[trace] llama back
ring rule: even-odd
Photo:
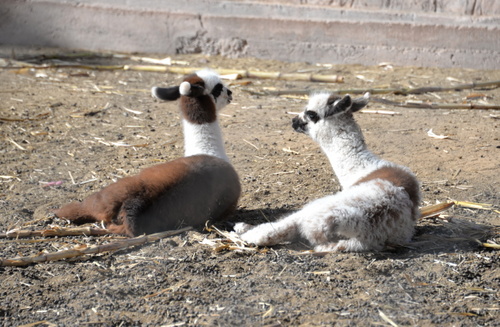
[[[163,230],[174,229],[184,226],[202,226],[208,221],[220,221],[225,219],[235,210],[241,191],[241,187],[237,173],[229,163],[219,158],[203,155],[185,157],[188,161],[187,170],[183,178],[175,183],[171,182],[155,186],[154,194],[146,197],[147,201],[136,200],[124,203],[124,210],[127,214],[126,220],[134,234],[151,233],[159,228]],[[143,185],[150,185],[149,181],[155,178],[158,171],[149,171],[145,170],[139,176]]]

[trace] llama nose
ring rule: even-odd
[[[292,126],[294,130],[300,133],[304,133],[306,132],[306,128],[307,122],[302,122],[298,116],[292,119]]]

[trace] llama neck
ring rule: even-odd
[[[229,162],[229,158],[227,156],[225,151],[220,127],[217,121],[211,123],[201,124],[195,124],[183,119],[183,128],[184,138],[185,156],[189,156],[203,154],[217,157]]]
[[[341,186],[345,189],[355,184],[358,180],[387,163],[367,149],[362,133],[358,125],[354,121],[350,121],[348,125],[343,125],[342,128],[334,128],[328,127],[318,140],[320,146],[327,156]]]

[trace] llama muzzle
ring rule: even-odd
[[[292,126],[295,131],[301,133],[306,133],[307,129],[306,130],[307,122],[302,121],[299,116],[297,116],[292,119]]]

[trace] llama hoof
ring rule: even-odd
[[[232,229],[238,234],[240,235],[248,231],[254,227],[253,225],[248,224],[241,222],[237,222],[239,223],[233,223]]]
[[[235,222],[234,224],[234,222],[226,221],[222,223],[222,226],[228,231],[234,231]]]
[[[252,244],[258,246],[270,246],[276,244],[277,244],[270,236],[255,229],[252,229],[240,235],[241,239],[248,244]]]
[[[324,244],[315,246],[314,249],[315,252],[337,252],[341,250],[337,249],[337,244],[339,243],[327,243],[329,244]]]

